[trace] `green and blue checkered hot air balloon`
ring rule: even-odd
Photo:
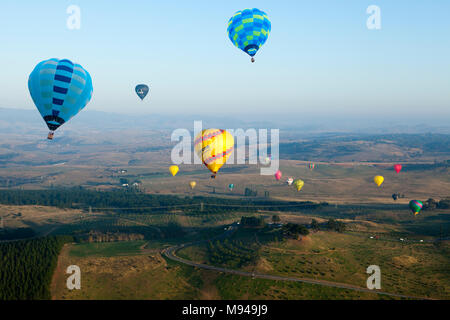
[[[37,108],[50,130],[48,138],[52,139],[55,130],[68,121],[86,106],[92,96],[93,89],[92,84],[92,80],[88,72],[80,65],[72,62],[66,59],[61,60],[54,58],[40,62],[29,75],[28,85],[31,97]]]
[[[228,23],[228,29],[227,29],[229,38],[235,46],[242,50],[252,57],[251,61],[254,62],[254,56],[261,47],[266,42],[271,30],[271,24],[266,13],[256,8],[251,9],[246,9],[236,12],[230,19]]]

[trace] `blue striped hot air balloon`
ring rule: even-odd
[[[254,56],[261,47],[266,41],[271,30],[271,24],[266,13],[256,8],[251,9],[246,9],[235,13],[230,19],[228,23],[228,29],[227,29],[229,38],[235,46],[242,50],[252,57],[251,61],[254,62]]]
[[[52,139],[55,130],[68,121],[86,106],[92,96],[93,89],[92,84],[92,80],[88,72],[80,65],[72,62],[66,59],[61,60],[54,58],[40,62],[29,75],[28,85],[31,97],[37,108],[50,130],[48,138]]]

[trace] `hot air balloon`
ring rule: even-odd
[[[229,187],[229,189],[231,192],[234,188],[234,184],[229,184],[228,189]]]
[[[374,182],[376,183],[378,187],[380,187],[384,180],[384,178],[385,177],[381,176],[378,175],[374,177]]]
[[[135,88],[136,93],[142,101],[145,98],[149,91],[149,87],[147,85],[143,84],[138,84]]]
[[[279,170],[277,170],[275,174],[275,176],[274,174],[276,180],[280,180],[282,176],[282,172]]]
[[[229,38],[234,45],[251,56],[251,61],[254,62],[254,56],[261,47],[266,41],[271,30],[271,24],[265,12],[255,8],[251,9],[246,9],[236,12],[230,19],[228,23],[228,28],[227,30]]]
[[[294,186],[296,187],[297,191],[300,191],[304,185],[304,181],[300,180],[302,179],[297,179],[296,181],[295,179]]]
[[[231,154],[234,148],[234,138],[230,133],[222,129],[206,129],[197,135],[194,142],[194,148],[196,153],[203,163],[213,174],[210,178],[214,178],[219,170],[227,160]]]
[[[33,101],[48,127],[50,131],[48,135],[48,139],[53,139],[54,131],[73,117],[87,105],[92,96],[93,89],[91,76],[81,65],[74,63],[69,60],[52,58],[41,62],[37,65],[31,73],[28,80],[28,88]]]
[[[417,200],[411,200],[409,203],[409,207],[414,214],[415,215],[417,215],[421,210],[423,206],[423,203],[421,201]]]
[[[192,190],[193,189],[194,189],[196,185],[196,182],[195,181],[191,181],[190,183],[189,181],[189,184]]]
[[[313,170],[315,168],[315,164],[313,163],[309,163],[308,167],[309,167],[310,170]]]
[[[169,167],[169,170],[172,175],[173,176],[174,176],[178,173],[179,169],[179,167],[175,165],[173,165]]]
[[[392,193],[392,197],[395,202],[398,198],[398,195],[394,193],[393,195]]]
[[[401,171],[402,167],[402,165],[400,164],[395,164],[394,166],[394,170],[398,173]]]
[[[271,160],[271,158],[270,157],[266,157],[265,159],[265,163],[266,165],[270,164]]]
[[[289,177],[286,181],[286,182],[289,186],[293,184],[294,180],[292,177]]]

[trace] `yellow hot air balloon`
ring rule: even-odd
[[[179,167],[175,165],[171,165],[173,166],[170,166],[169,170],[172,175],[173,176],[174,176],[178,173],[179,169]]]
[[[230,133],[222,129],[206,129],[197,135],[194,142],[194,148],[196,153],[203,163],[213,174],[210,178],[215,178],[215,175],[227,160],[231,154],[234,148],[234,138]]]
[[[380,187],[384,180],[384,178],[385,177],[381,176],[378,175],[374,177],[374,182],[376,183],[378,187]]]
[[[196,182],[195,181],[191,181],[189,184],[192,190],[193,189],[194,189],[196,185]]]
[[[294,186],[296,187],[297,191],[300,191],[304,185],[304,181],[300,179],[298,179],[294,181]]]

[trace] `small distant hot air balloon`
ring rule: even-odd
[[[61,60],[55,58],[39,62],[30,75],[28,81],[28,85],[29,91],[34,103],[47,125],[50,131],[48,135],[48,139],[53,139],[54,131],[73,117],[89,103],[93,93],[92,80],[90,74],[80,65],[72,62],[66,59]]]
[[[265,163],[266,165],[270,164],[271,160],[271,158],[270,157],[266,157],[265,159]]]
[[[374,182],[376,183],[378,187],[380,187],[384,180],[384,178],[385,177],[381,176],[378,175],[374,177]]]
[[[395,164],[394,167],[394,171],[395,169],[396,173],[399,173],[401,171],[402,167],[402,165],[400,164]]]
[[[246,53],[251,57],[251,61],[254,62],[254,56],[261,47],[266,41],[271,30],[271,24],[266,13],[256,8],[251,9],[246,9],[235,13],[229,20],[227,30],[229,38],[234,45]]]
[[[179,167],[175,165],[173,165],[169,167],[169,170],[172,175],[173,176],[174,176],[178,173],[179,169]]]
[[[192,190],[193,189],[194,189],[196,185],[196,182],[195,181],[191,181],[190,183],[189,181],[189,184]]]
[[[275,176],[274,174],[276,180],[280,180],[282,176],[282,172],[279,170],[277,170],[275,174]]]
[[[289,177],[286,181],[286,182],[289,186],[293,184],[294,180],[292,177]]]
[[[417,200],[411,200],[409,203],[409,207],[414,214],[415,215],[417,215],[421,210],[423,206],[423,203],[421,201]]]
[[[309,167],[310,170],[313,170],[315,168],[315,164],[313,163],[309,163],[308,167]]]
[[[231,183],[231,185],[230,183],[228,187],[230,191],[233,191],[234,187],[234,184]]]
[[[297,191],[300,191],[304,185],[304,181],[300,179],[296,179],[298,180],[295,180],[294,185],[296,187]]]
[[[210,178],[215,178],[217,173],[230,156],[234,148],[234,138],[230,133],[222,129],[206,129],[197,135],[194,142],[194,148],[198,156],[202,160],[203,164],[214,174]]]
[[[136,93],[142,101],[145,98],[149,91],[149,87],[147,85],[143,84],[138,84],[135,88]]]
[[[398,194],[394,193],[393,195],[392,193],[392,197],[395,202],[398,198]]]

